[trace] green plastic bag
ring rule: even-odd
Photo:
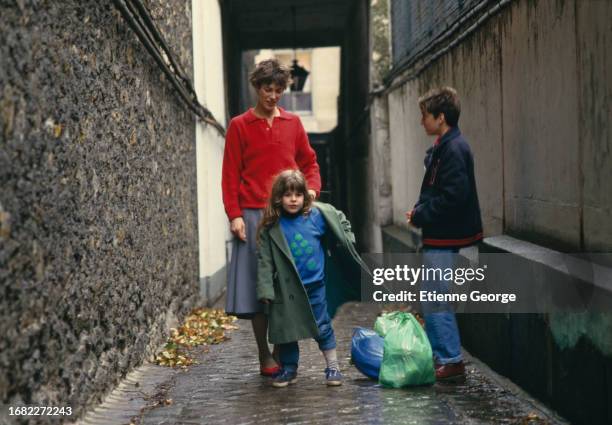
[[[414,386],[431,384],[435,383],[435,375],[432,354],[432,349],[426,334],[422,326],[412,314],[398,311],[385,314],[379,317],[376,321],[374,328],[377,333],[384,338],[384,347],[383,358],[379,376],[379,383],[387,387],[398,388],[408,386]]]

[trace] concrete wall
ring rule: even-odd
[[[612,369],[612,314],[599,311],[576,313],[560,312],[548,314],[457,314],[462,346],[499,373],[509,378],[524,389],[551,407],[573,424],[612,424],[612,387],[610,378]],[[526,262],[533,261],[534,269],[553,271],[563,270],[558,260],[560,253],[522,240],[503,235],[488,238],[479,246],[480,252],[493,253],[510,253]],[[418,245],[418,237],[404,228],[394,225],[383,228],[383,242],[384,252],[395,253],[413,252]],[[476,246],[460,250],[461,255],[471,258],[478,258]],[[587,273],[579,280],[587,287],[595,282],[595,276]],[[533,253],[538,253],[535,261]]]
[[[559,312],[548,314],[488,314],[458,315],[462,343],[470,352],[538,398],[551,406],[572,423],[579,424],[608,424],[612,422],[612,387],[610,379],[612,366],[612,314],[599,311],[589,311],[578,313]],[[551,271],[558,267],[558,252],[554,251],[507,236],[498,236],[485,239],[480,251],[500,253],[511,253],[526,261],[533,261],[531,252],[539,252],[537,263]],[[585,285],[593,284],[595,279],[587,274],[581,280]]]
[[[421,129],[417,97],[433,86],[448,85],[456,87],[462,99],[462,112],[459,125],[471,145],[475,159],[475,170],[486,236],[508,234],[553,248],[572,251],[609,251],[612,246],[612,190],[611,125],[612,73],[612,1],[515,0],[423,69],[418,68],[424,60],[395,78],[398,87],[382,97],[382,115],[387,105],[389,118],[393,224],[383,230],[384,251],[411,251],[417,246],[414,232],[406,226],[404,214],[417,199],[423,173],[423,154],[432,141]],[[509,377],[576,423],[611,423],[612,411],[610,326],[612,322],[609,314],[586,313],[559,315],[464,315],[459,318],[464,345],[493,368]],[[510,248],[499,248],[497,238],[489,238],[483,248],[512,253]],[[527,243],[517,239],[515,245]]]
[[[580,249],[580,192],[578,99],[577,95],[578,79],[576,63],[576,25],[574,2],[541,1],[533,3],[515,3],[504,16],[501,29],[504,33],[501,46],[502,78],[502,114],[503,123],[506,226],[508,232],[529,238],[530,234],[541,242],[565,244],[575,249]]]
[[[393,215],[392,206],[392,185],[391,180],[392,174],[389,165],[391,161],[390,136],[389,134],[387,101],[380,99],[375,99],[370,118],[372,126],[370,160],[368,164],[368,177],[371,187],[371,204],[366,207],[369,212],[366,231],[369,235],[370,244],[367,248],[368,252],[383,253],[383,241],[381,227],[392,224]]]
[[[496,31],[498,25],[492,22],[447,55],[443,56],[422,74],[419,79],[413,79],[388,95],[390,120],[392,181],[393,179],[393,220],[396,225],[405,226],[405,212],[413,207],[418,197],[424,170],[423,160],[425,152],[434,139],[426,135],[420,123],[421,115],[417,101],[418,97],[432,87],[449,84],[460,92],[462,110],[459,125],[471,146],[475,160],[475,170],[484,227],[487,234],[501,233],[503,218],[503,188],[501,102],[500,91],[499,36]]]
[[[610,251],[612,227],[610,219],[612,215],[612,191],[609,186],[612,181],[612,58],[610,52],[612,44],[612,1],[595,1],[585,2],[576,0],[577,39],[576,44],[579,77],[578,92],[579,99],[578,108],[579,132],[581,144],[579,155],[581,159],[582,190],[581,203],[584,234],[584,249],[588,251]]]
[[[196,134],[198,205],[199,272],[200,280],[200,295],[209,303],[214,302],[222,293],[225,288],[227,254],[226,241],[230,239],[229,227],[222,203],[221,184],[221,172],[224,144],[224,139],[216,130],[201,123],[196,123]],[[218,0],[193,1],[193,12],[194,85],[200,102],[210,110],[220,123],[225,126],[225,99],[221,18]]]
[[[420,114],[416,100],[420,92],[415,83],[411,82],[390,94],[388,98],[389,110],[389,130],[391,143],[391,158],[390,162],[392,186],[393,187],[392,200],[393,222],[401,227],[406,224],[405,212],[411,209],[418,198],[421,180],[424,172],[423,155],[430,143],[419,126]]]
[[[367,211],[366,232],[368,236],[369,244],[367,248],[369,252],[383,252],[383,241],[381,227],[392,223],[392,175],[390,166],[391,156],[388,109],[388,102],[386,98],[374,97],[370,109],[370,144],[367,176],[371,189],[370,204],[366,206]],[[375,0],[370,3],[369,33],[370,66],[369,83],[371,90],[375,90],[382,85],[384,76],[389,70],[390,59],[389,38],[389,5],[387,0]]]
[[[127,372],[154,352],[169,327],[194,304],[198,293],[195,128],[193,117],[178,100],[163,74],[112,6],[92,1],[36,2],[3,3],[0,30],[0,289],[0,401],[5,405],[27,404],[72,407],[76,414],[95,403]],[[188,73],[192,70],[191,5],[183,1],[155,0],[147,2],[155,21]]]
[[[401,85],[387,96],[390,121],[394,223],[404,226],[404,211],[411,208],[416,199],[423,174],[422,157],[432,140],[425,136],[420,124],[420,114],[416,103],[418,96],[431,87],[444,84],[455,86],[462,97],[462,113],[459,125],[470,143],[475,157],[477,183],[486,235],[507,233],[549,246],[573,250],[606,250],[611,248],[612,226],[609,222],[612,200],[609,184],[612,169],[610,155],[610,124],[612,117],[609,101],[612,90],[609,51],[612,45],[612,30],[609,24],[612,7],[609,2],[589,1],[519,0],[512,3],[415,77]]]

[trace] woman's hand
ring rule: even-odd
[[[230,229],[233,234],[244,242],[246,242],[246,228],[245,223],[243,217],[237,217],[232,220],[230,225]]]
[[[310,190],[309,188],[308,193],[313,201],[316,199],[316,191],[315,191],[311,189]]]

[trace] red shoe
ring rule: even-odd
[[[464,364],[461,360],[460,362],[440,365],[436,365],[435,370],[436,380],[442,381],[449,380],[461,379],[465,377],[465,368]]]
[[[280,372],[280,368],[279,366],[275,366],[273,367],[269,367],[263,368],[265,367],[260,367],[260,374],[263,376],[273,377],[274,376]]]

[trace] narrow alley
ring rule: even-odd
[[[297,383],[287,388],[276,389],[270,386],[270,378],[259,376],[255,345],[249,321],[237,321],[239,329],[232,332],[229,340],[198,355],[199,364],[182,371],[148,364],[127,379],[97,408],[80,421],[78,425],[155,424],[181,425],[194,424],[435,424],[493,424],[538,425],[567,423],[509,381],[495,373],[476,359],[468,355],[466,380],[459,383],[438,383],[432,386],[403,389],[385,389],[350,365],[350,348],[352,331],[355,326],[371,327],[382,306],[373,304],[347,303],[340,308],[334,321],[338,340],[340,364],[347,379],[342,387],[325,387],[323,371],[324,361],[314,341],[303,341],[300,346],[304,366],[299,371]]]
[[[612,0],[0,0],[0,425],[77,424],[87,425],[196,424],[552,424],[607,425],[612,423],[612,153]],[[382,282],[358,280],[366,267],[360,257],[424,254],[449,254],[447,268],[490,254],[510,259],[478,288],[483,295],[497,283],[505,284],[504,297],[532,288],[529,310],[457,311],[432,319],[422,339],[432,382],[464,375],[465,381],[389,390],[362,375],[349,361],[352,333],[356,326],[371,328],[383,306],[367,298]],[[198,363],[183,369],[158,366],[153,361],[175,328],[195,309],[213,307],[242,317],[223,343],[193,349]],[[296,368],[295,339],[326,333],[325,361],[314,341],[302,340],[297,384],[275,389],[259,369],[289,383]],[[275,362],[265,343],[286,345],[286,360]],[[324,367],[331,378],[345,375],[342,387],[325,387]],[[457,282],[452,275],[439,281],[441,297]],[[62,410],[63,414],[29,414],[39,408]],[[275,231],[265,253],[260,235]],[[566,310],[560,299],[575,301],[580,308]],[[576,285],[560,296],[559,283]],[[295,198],[290,209],[281,201],[286,195]],[[330,319],[338,337],[335,351]],[[310,210],[308,199],[320,201]]]

